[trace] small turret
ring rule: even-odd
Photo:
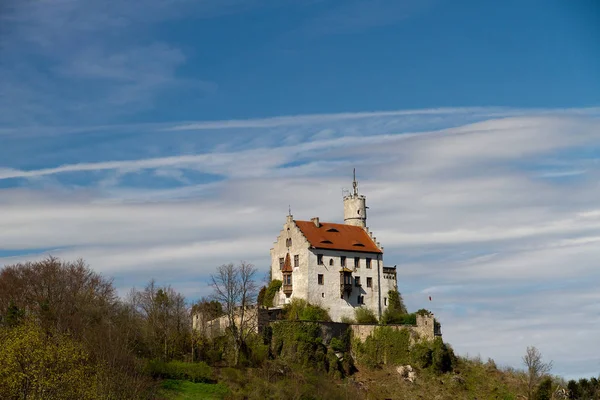
[[[352,192],[344,197],[344,220],[347,225],[359,226],[365,228],[366,226],[367,211],[366,202],[366,197],[358,194],[358,184],[356,179],[355,168],[354,170],[353,188]]]

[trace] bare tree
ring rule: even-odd
[[[541,381],[543,377],[549,373],[553,365],[552,361],[546,363],[542,361],[542,356],[538,349],[533,346],[527,346],[526,355],[522,357],[523,362],[527,369],[527,387],[528,393],[527,398],[531,400],[533,399],[534,393],[536,388]]]
[[[254,312],[250,313],[247,307],[253,304],[255,300],[257,292],[257,286],[254,278],[257,271],[256,266],[242,261],[237,267],[231,263],[220,266],[214,275],[211,275],[211,285],[214,291],[212,298],[222,304],[224,312],[228,320],[228,332],[234,344],[234,362],[237,366],[239,362],[240,351],[245,344],[248,335],[254,330],[256,322],[253,316]]]

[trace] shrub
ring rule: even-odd
[[[317,321],[332,321],[327,311],[318,305],[313,305],[301,299],[293,299],[290,303],[285,305],[283,311],[284,318],[288,320]]]
[[[105,365],[94,363],[81,344],[75,341],[69,336],[54,331],[50,336],[32,320],[28,320],[10,329],[0,328],[0,387],[0,398],[8,399],[43,398],[72,399],[93,399],[98,391],[97,383],[99,373],[105,369]]]
[[[282,285],[282,281],[280,280],[272,280],[269,284],[267,288],[262,301],[262,305],[266,307],[273,307],[273,301],[276,293],[278,292]]]
[[[355,323],[354,319],[351,318],[346,316],[342,316],[341,318],[341,322],[344,323],[349,324],[353,324]]]
[[[367,366],[372,368],[382,364],[398,365],[407,363],[410,359],[409,347],[410,337],[409,331],[405,329],[397,329],[385,326],[374,328],[373,332],[364,342],[356,341],[353,346],[354,354],[356,354],[357,361]]]
[[[403,325],[416,325],[416,313],[406,314],[402,314],[396,311],[387,309],[382,316],[381,323],[385,325],[392,325],[396,324]]]
[[[416,366],[422,369],[425,369],[431,366],[432,363],[433,353],[430,343],[426,342],[419,342],[414,344],[410,350],[410,355],[411,363]]]
[[[367,308],[363,307],[357,307],[359,308],[355,308],[354,313],[356,322],[360,324],[375,324],[378,322],[376,317],[373,311]]]
[[[346,350],[346,346],[343,341],[335,337],[333,337],[330,342],[329,344],[332,350],[336,351],[337,352],[341,352]]]
[[[452,371],[453,367],[456,362],[456,357],[451,347],[442,341],[441,337],[437,337],[433,342],[432,355],[432,370],[437,373],[444,373]]]

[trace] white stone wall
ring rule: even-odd
[[[333,321],[340,321],[343,316],[354,318],[354,308],[361,306],[358,302],[358,295],[364,296],[364,306],[372,310],[376,316],[380,316],[380,300],[382,313],[384,309],[383,299],[379,294],[382,283],[377,271],[382,269],[382,256],[377,254],[319,249],[310,249],[308,256],[309,260],[308,277],[309,296],[308,301],[315,304],[319,304],[328,310]],[[340,292],[340,282],[341,256],[346,256],[346,268],[352,270],[352,291],[349,296],[345,294],[342,300]],[[317,265],[317,254],[323,254],[323,265]],[[324,284],[319,286],[318,279],[318,274],[323,274]],[[360,257],[358,268],[354,269],[354,257]],[[366,258],[371,258],[371,268],[366,268]],[[357,287],[354,280],[358,275],[361,286]],[[367,287],[367,278],[372,278],[372,287]],[[333,259],[333,267],[329,264]]]
[[[289,216],[271,250],[271,269],[272,279],[283,280],[279,259],[285,257],[288,251],[287,239],[291,239],[289,250],[290,257],[293,268],[292,279],[293,293],[288,299],[281,289],[276,295],[274,301],[274,306],[281,306],[289,302],[294,298],[300,298],[321,306],[329,311],[333,321],[340,321],[343,316],[354,318],[354,308],[360,306],[358,302],[358,295],[363,296],[364,306],[371,309],[379,318],[386,308],[387,291],[396,289],[396,280],[384,278],[382,254],[321,249],[311,249],[310,245],[294,222],[291,216]],[[349,297],[346,293],[342,299],[340,293],[340,280],[341,256],[346,256],[346,267],[352,271],[352,291]],[[317,254],[323,254],[323,265],[317,265]],[[360,257],[359,268],[354,268],[354,257]],[[299,267],[294,267],[294,255],[299,256]],[[318,281],[318,274],[323,274],[324,284],[320,285]],[[371,268],[366,268],[366,258],[371,258]],[[358,275],[361,286],[357,287],[354,280]],[[372,278],[372,287],[367,287],[367,278]],[[332,259],[333,265],[329,266]]]
[[[308,283],[306,270],[308,270],[308,249],[310,245],[300,230],[293,221],[292,217],[288,216],[285,224],[271,250],[271,278],[283,281],[283,275],[280,269],[279,258],[285,258],[288,251],[286,240],[291,237],[292,241],[289,250],[293,270],[292,277],[292,282],[293,292],[290,298],[286,297],[282,289],[277,293],[274,299],[274,306],[281,306],[290,302],[293,297],[301,298],[306,300],[308,297]],[[294,267],[294,256],[299,255],[299,267]]]

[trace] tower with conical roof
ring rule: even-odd
[[[360,195],[358,191],[358,183],[356,179],[355,168],[353,171],[353,187],[352,192],[343,198],[344,206],[344,222],[348,225],[359,226],[366,229],[367,210],[366,203],[366,198],[364,195]]]

